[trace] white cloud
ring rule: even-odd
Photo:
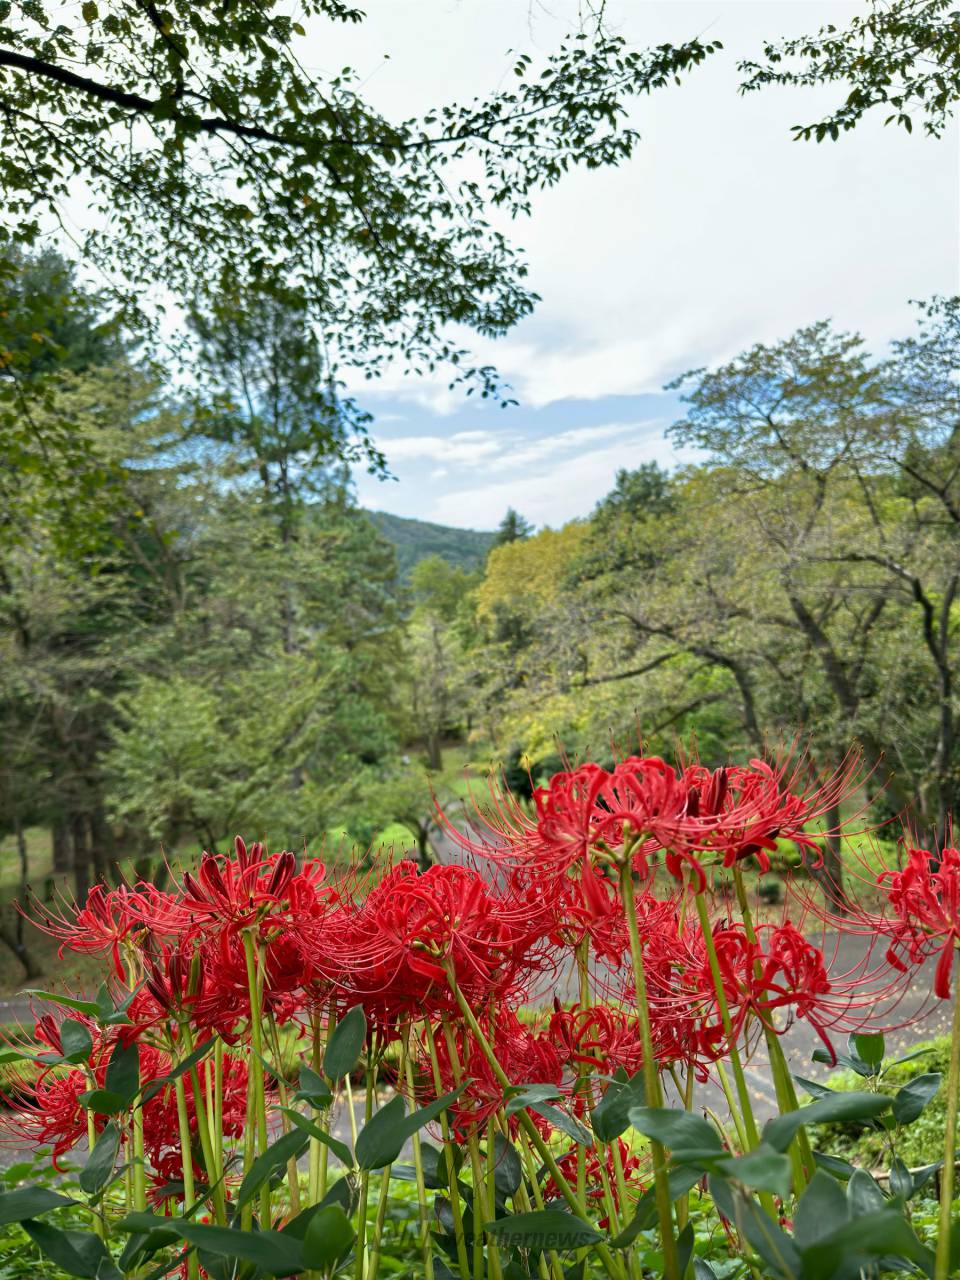
[[[676,85],[639,100],[630,116],[643,138],[633,159],[615,169],[570,172],[556,188],[535,195],[531,220],[502,224],[505,233],[528,252],[530,287],[543,297],[534,314],[497,343],[459,334],[480,363],[494,363],[525,406],[539,407],[565,399],[647,393],[690,366],[717,362],[755,341],[771,341],[826,315],[845,328],[858,328],[878,347],[911,327],[909,299],[958,289],[958,129],[939,141],[882,124],[882,111],[833,144],[794,143],[790,125],[818,117],[843,97],[842,86],[808,90],[774,88],[740,97],[736,61],[761,54],[764,38],[815,31],[823,22],[845,23],[865,5],[827,0],[751,4],[736,0],[607,0],[606,19],[634,48],[701,35],[726,46]],[[532,7],[514,0],[392,0],[352,33],[358,67],[377,71],[367,89],[387,111],[413,112],[435,101],[493,91],[502,86],[509,46],[544,53],[576,19],[580,0],[557,0]],[[446,374],[405,380],[397,369],[376,385],[376,391],[444,416],[463,403],[462,389],[448,390]],[[379,55],[389,46],[393,57],[382,67]]]
[[[538,467],[533,473],[519,474],[509,479],[486,483],[474,480],[434,495],[425,512],[426,518],[442,523],[475,528],[492,528],[499,522],[508,507],[513,507],[538,525],[549,524],[555,526],[587,513],[612,488],[616,470],[625,467],[634,468],[648,460],[668,460],[672,451],[665,445],[660,430],[645,432],[640,428],[628,451],[619,443],[569,454],[549,465]]]
[[[449,436],[436,434],[401,437],[382,442],[391,462],[418,460],[429,460],[454,464],[467,464],[476,463],[500,451],[502,445],[491,432],[482,431],[459,432]]]

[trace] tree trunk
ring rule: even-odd
[[[429,829],[427,823],[419,823],[417,827],[416,838],[420,870],[425,873],[435,862],[430,850],[429,839]]]
[[[426,750],[427,766],[431,771],[438,772],[442,771],[442,746],[439,732],[435,730],[429,730],[426,739]]]
[[[116,851],[112,831],[102,809],[98,807],[90,814],[89,827],[93,871],[97,882],[113,883],[117,880]]]
[[[20,931],[16,926],[12,927],[7,921],[1,921],[0,926],[0,942],[7,946],[22,964],[27,979],[36,979],[42,975],[42,971],[29,950],[23,941],[22,936],[18,936]]]
[[[55,875],[67,875],[72,869],[72,851],[68,826],[63,820],[54,823],[52,830],[52,868]]]
[[[71,832],[73,847],[73,860],[76,901],[80,906],[84,906],[91,884],[91,851],[87,815],[79,814],[71,818]]]

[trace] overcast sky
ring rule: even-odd
[[[877,350],[912,326],[910,299],[958,290],[958,139],[956,130],[939,142],[869,120],[833,144],[794,143],[789,125],[817,117],[841,92],[771,89],[742,98],[737,93],[736,61],[760,53],[764,37],[812,31],[825,22],[841,23],[865,4],[732,0],[608,0],[608,22],[637,46],[704,36],[726,46],[681,83],[638,102],[632,120],[644,138],[633,160],[617,170],[576,174],[535,201],[533,216],[510,229],[531,263],[530,285],[543,298],[534,315],[497,343],[475,343],[478,358],[492,361],[513,386],[520,407],[503,410],[469,402],[437,385],[392,377],[371,393],[369,384],[356,388],[376,415],[375,432],[397,479],[383,484],[358,475],[358,493],[364,505],[466,527],[493,528],[512,504],[535,523],[555,525],[587,513],[612,484],[616,470],[654,457],[669,465],[677,459],[662,433],[678,410],[662,384],[688,368],[720,362],[755,341],[772,341],[822,316],[863,333]],[[574,0],[424,0],[370,3],[370,18],[355,30],[335,27],[335,48],[318,32],[313,49],[315,65],[330,70],[349,63],[367,77],[364,92],[386,113],[408,115],[440,101],[495,91],[513,62],[508,50],[547,53],[576,19]]]

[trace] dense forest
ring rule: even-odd
[[[358,509],[344,464],[304,460],[298,415],[313,411],[295,369],[258,342],[206,353],[224,396],[204,401],[168,386],[61,258],[48,252],[9,260],[4,307],[22,377],[42,388],[31,408],[67,425],[98,477],[92,501],[61,493],[43,472],[17,476],[17,502],[6,502],[0,585],[3,835],[48,830],[55,873],[72,875],[78,893],[131,858],[148,874],[179,844],[216,847],[240,828],[295,847],[337,830],[362,843],[397,822],[428,857],[432,774],[441,786],[445,767],[502,765],[521,790],[565,755],[609,756],[642,738],[651,751],[695,750],[706,760],[747,757],[802,732],[818,764],[830,769],[858,742],[879,791],[878,817],[919,796],[922,820],[943,824],[958,792],[956,688],[960,518],[960,303],[938,299],[917,310],[917,328],[875,359],[859,338],[817,322],[772,346],[756,346],[718,370],[691,372],[677,383],[686,411],[671,433],[703,459],[670,475],[652,464],[624,470],[591,517],[537,532],[514,511],[491,536],[410,525],[397,548],[397,522]],[[225,398],[242,381],[244,398]]]

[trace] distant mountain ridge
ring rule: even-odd
[[[366,510],[365,514],[387,539],[395,545],[400,578],[406,579],[417,562],[430,556],[436,555],[456,566],[468,571],[476,569],[482,565],[495,537],[494,532],[480,531],[456,528],[410,518],[401,517],[384,512]]]

